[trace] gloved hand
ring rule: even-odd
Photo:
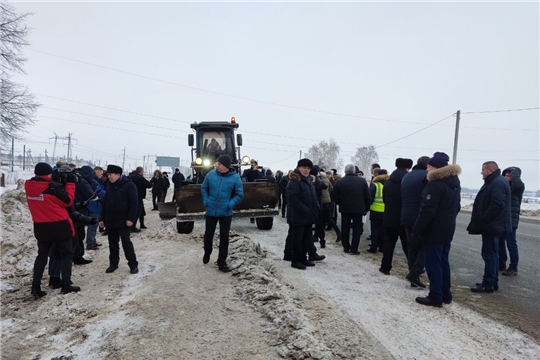
[[[98,219],[92,218],[90,222],[90,225],[94,225],[97,224],[98,221],[96,220]]]
[[[78,182],[78,178],[75,174],[71,173],[67,175],[66,182],[78,183],[76,182]]]

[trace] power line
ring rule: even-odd
[[[540,108],[540,107],[533,107],[529,108],[525,108],[509,109],[495,110],[477,111],[461,112],[461,114],[477,114],[492,113],[507,112],[522,111],[539,110]]]
[[[452,114],[427,126],[409,134],[397,139],[382,145],[376,146],[374,147],[377,148],[383,147],[401,140],[411,136],[429,128],[455,115],[455,113]]]
[[[92,63],[75,59],[38,50],[30,48],[27,50],[62,59],[87,65],[120,73],[145,79],[194,90],[243,100],[288,108],[325,114],[339,116],[363,119],[384,121],[402,123],[422,124],[424,123],[388,119],[362,116],[314,109],[303,107],[256,99],[205,89],[160,79],[155,78],[118,69]]]

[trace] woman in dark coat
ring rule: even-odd
[[[166,192],[166,184],[162,174],[160,170],[154,170],[154,177],[149,181],[152,185],[152,193],[153,211],[158,210],[157,202],[164,202],[162,197],[164,192]]]

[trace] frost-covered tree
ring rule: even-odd
[[[29,13],[19,14],[15,11],[14,7],[3,0],[0,4],[0,70],[0,108],[1,112],[0,135],[0,143],[5,144],[11,141],[12,137],[18,139],[21,131],[26,127],[34,123],[34,115],[39,105],[35,100],[33,95],[29,93],[27,88],[13,81],[12,78],[15,74],[25,74],[23,66],[27,59],[22,54],[22,49],[30,43],[26,40],[29,30],[25,23],[26,17],[30,15]]]
[[[340,157],[340,146],[336,143],[334,139],[330,139],[328,142],[324,140],[318,143],[311,146],[307,152],[305,157],[310,159],[316,165],[327,170],[331,168],[339,169],[343,169],[343,161]]]
[[[371,164],[378,162],[379,158],[376,150],[374,146],[371,145],[366,147],[367,146],[357,148],[355,155],[350,158],[353,164],[355,165],[366,174],[369,174],[371,168]]]

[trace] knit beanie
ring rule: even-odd
[[[446,153],[442,152],[435,152],[433,156],[429,159],[428,164],[436,168],[441,168],[448,165],[449,157]]]
[[[225,154],[219,157],[217,161],[218,162],[224,166],[228,169],[231,167],[231,161],[232,161],[229,155]]]
[[[297,167],[300,167],[305,166],[310,168],[310,170],[313,166],[313,165],[312,161],[306,158],[302,159],[300,159],[297,164]]]
[[[35,175],[41,176],[45,176],[51,174],[52,174],[52,168],[49,164],[44,162],[39,162],[41,163],[36,164],[35,169],[34,171]]]

